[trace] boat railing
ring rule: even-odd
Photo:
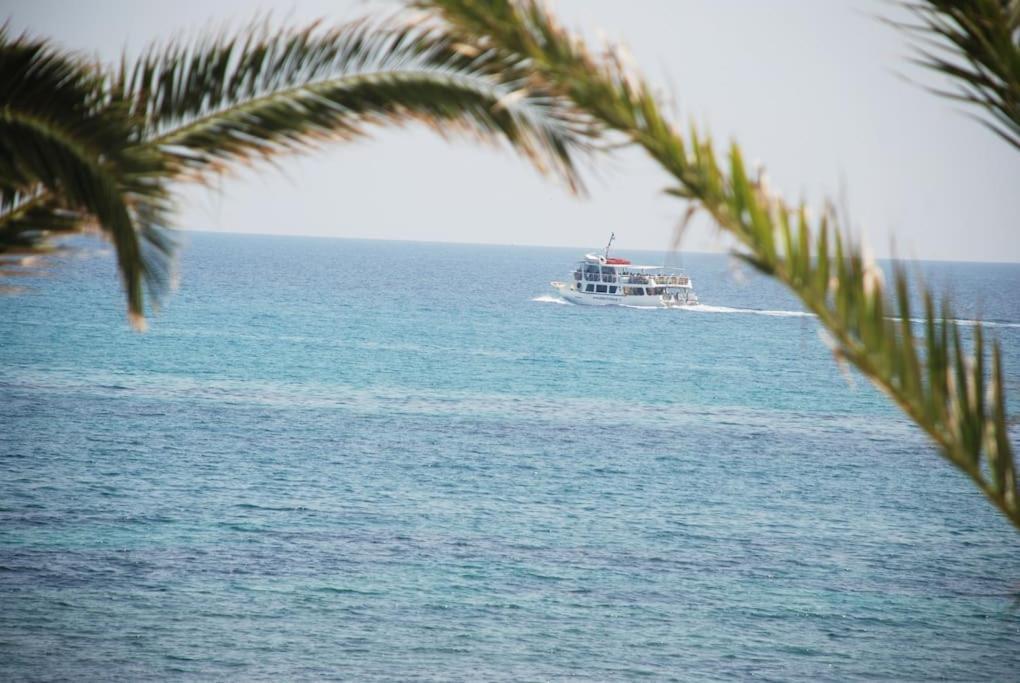
[[[619,282],[618,276],[614,274],[590,272],[585,272],[583,275],[583,280],[592,282],[615,283]],[[575,279],[581,279],[580,273],[575,272]]]
[[[619,282],[627,284],[638,285],[661,285],[684,286],[690,286],[690,277],[681,275],[662,275],[640,274],[621,274],[619,278]]]
[[[687,286],[691,283],[689,277],[680,275],[659,275],[655,276],[652,276],[652,280],[655,284],[664,285],[672,285]]]
[[[609,273],[575,270],[573,274],[574,280],[579,281],[614,284],[646,285],[659,285],[691,287],[690,279],[687,275],[667,274],[637,273],[624,271]]]

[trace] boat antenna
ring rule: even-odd
[[[606,246],[604,251],[604,255],[607,260],[610,247],[615,239],[615,232],[612,232],[609,241]]]

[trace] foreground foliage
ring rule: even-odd
[[[981,121],[1015,148],[1020,151],[1020,0],[926,0],[902,3],[914,14],[917,24],[898,24],[915,36],[921,64],[950,78],[958,86],[955,92],[936,90],[938,94],[975,106],[989,116]]]
[[[254,25],[234,35],[219,35],[149,48],[137,61],[104,68],[53,48],[44,41],[0,34],[0,276],[19,274],[29,258],[49,250],[54,236],[97,229],[114,243],[133,321],[140,326],[145,311],[143,283],[156,296],[167,286],[172,260],[170,181],[204,180],[233,166],[320,147],[323,142],[368,136],[373,126],[424,123],[443,135],[463,135],[487,141],[506,141],[543,171],[554,172],[578,190],[574,156],[588,147],[585,119],[549,93],[526,86],[519,72],[493,55],[464,56],[441,32],[396,20],[378,23],[359,21],[328,30],[314,25],[294,30],[271,30],[268,24]]]
[[[836,358],[854,365],[934,439],[946,459],[965,473],[1019,530],[1020,516],[1014,456],[1008,433],[1000,346],[987,343],[981,325],[974,328],[968,354],[948,301],[936,303],[930,290],[920,289],[923,311],[914,311],[907,277],[899,265],[888,287],[880,270],[844,235],[830,210],[813,221],[806,206],[790,206],[766,188],[762,178],[749,175],[739,147],[734,143],[724,158],[718,157],[711,139],[693,128],[684,136],[663,111],[663,105],[645,80],[625,66],[617,50],[608,50],[604,57],[592,54],[580,38],[564,30],[540,4],[531,0],[421,0],[416,6],[432,11],[469,54],[498,53],[503,61],[529,67],[537,84],[572,100],[606,127],[645,149],[676,181],[668,191],[709,215],[741,244],[738,255],[759,270],[787,285],[820,320]],[[923,327],[918,331],[914,325],[919,316]]]
[[[165,278],[164,263],[170,247],[157,227],[166,222],[167,194],[162,179],[169,168],[160,150],[138,145],[139,137],[127,104],[104,97],[102,76],[83,62],[53,50],[45,42],[21,38],[12,40],[0,29],[0,255],[7,256],[0,263],[8,274],[16,274],[23,255],[39,254],[49,236],[100,227],[114,243],[132,314],[142,312],[142,283],[145,279],[154,284]]]

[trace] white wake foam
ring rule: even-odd
[[[721,306],[713,306],[701,304],[680,307],[679,310],[692,311],[706,313],[721,313],[762,315],[774,317],[815,317],[814,314],[802,311],[770,310],[734,308]]]
[[[567,305],[571,303],[562,298],[550,295],[542,295],[537,297],[532,298],[531,301],[543,303],[549,303]]]
[[[813,319],[816,315],[807,311],[750,309],[700,304],[676,307],[669,309],[659,306],[633,306],[622,303],[620,307],[641,310],[676,310],[706,313],[760,315],[772,317],[799,318],[809,317]],[[979,324],[987,328],[1020,328],[1020,323],[1006,322],[982,321],[967,319],[954,319],[955,323],[962,326],[973,326]],[[530,299],[534,302],[573,305],[568,300],[552,295],[542,295]],[[924,319],[911,318],[912,323],[921,324],[925,323]],[[894,321],[899,318],[889,318]]]
[[[966,319],[955,319],[952,321],[959,325],[966,326],[975,326],[979,324],[983,327],[988,328],[1020,328],[1020,323],[986,321],[982,321]],[[912,319],[912,322],[924,323],[924,319]]]

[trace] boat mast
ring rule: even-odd
[[[615,232],[612,232],[609,241],[606,246],[604,250],[604,258],[608,260],[608,255],[610,247],[613,242],[615,238]]]

